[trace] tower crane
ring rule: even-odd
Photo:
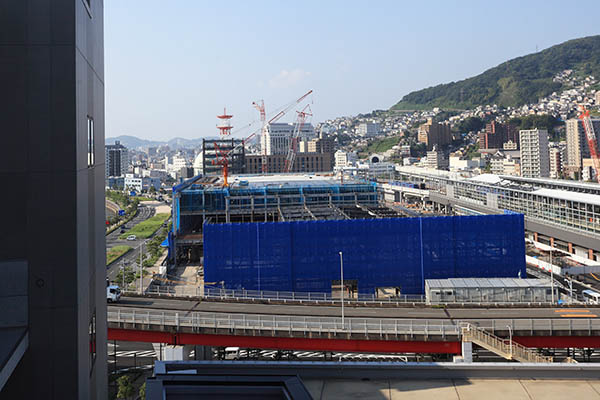
[[[277,121],[282,117],[292,108],[296,105],[300,103],[310,95],[312,94],[313,90],[309,90],[309,91],[294,101],[285,106],[271,118],[266,123],[266,115],[265,108],[263,100],[260,100],[260,102],[253,102],[252,104],[260,113],[261,121],[263,122],[263,126],[261,132],[261,168],[263,173],[267,172],[267,143],[266,137],[268,125]]]
[[[592,160],[597,182],[600,183],[600,163],[598,147],[598,141],[595,132],[593,124],[590,117],[590,112],[584,106],[580,106],[581,112],[579,118],[582,122],[586,136],[590,153]]]
[[[244,139],[236,146],[227,152],[221,149],[216,142],[214,143],[215,147],[216,158],[212,161],[213,165],[221,165],[223,169],[223,173],[224,181],[223,186],[228,186],[228,172],[229,159],[232,154],[241,147],[243,146],[260,131],[256,130]],[[314,91],[310,90],[299,98],[285,106],[273,117],[266,124],[263,122],[263,126],[260,130],[262,135],[266,135],[266,125],[275,122],[285,115],[289,110],[309,96]],[[254,101],[252,104],[260,113],[261,121],[265,121],[266,117],[264,103],[261,99],[260,103]],[[266,146],[262,150],[263,158],[262,162],[263,168],[263,172],[266,172],[267,159],[266,154]],[[230,124],[223,124],[229,127],[229,134],[231,129]],[[266,144],[266,139],[261,142]],[[299,115],[306,110],[306,106],[305,108]],[[227,115],[225,111],[223,115]],[[227,117],[232,118],[228,114]],[[222,131],[221,127],[218,128]]]
[[[296,124],[290,139],[289,147],[284,167],[285,167],[284,171],[287,173],[292,171],[295,158],[297,152],[298,138],[307,117],[312,116],[312,111],[308,103],[301,111],[297,111],[298,115]]]

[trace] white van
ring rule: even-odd
[[[107,286],[107,302],[112,303],[110,302],[115,302],[119,301],[121,296],[121,292],[120,288],[116,285],[109,285],[111,286]]]

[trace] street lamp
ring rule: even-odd
[[[551,281],[551,287],[552,295],[551,293],[552,304],[556,303],[555,302],[554,287],[553,268],[552,261],[552,246],[549,251],[550,253],[550,263]]]
[[[510,357],[512,361],[513,348],[512,347],[512,327],[509,325],[507,325],[507,327],[509,331],[509,339],[510,353]]]
[[[147,241],[143,241],[140,245],[140,285],[139,294],[142,295],[143,293],[143,246],[146,242]]]
[[[344,293],[343,272],[343,255],[342,251],[339,252],[340,260],[340,274],[341,278],[340,283],[340,287],[341,307],[341,315],[342,327],[346,326],[345,325],[344,320]]]

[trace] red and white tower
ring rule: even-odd
[[[227,137],[231,134],[231,130],[232,128],[230,120],[233,116],[228,114],[227,115],[226,108],[224,108],[224,113],[221,115],[216,116],[222,121],[217,126],[221,137]]]

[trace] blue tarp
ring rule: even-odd
[[[498,215],[352,220],[260,223],[204,224],[204,269],[206,281],[223,281],[228,289],[330,292],[333,280],[339,280],[340,272],[339,251],[343,252],[344,280],[357,280],[360,293],[373,293],[377,287],[400,287],[403,294],[419,294],[424,292],[424,280],[467,277],[517,277],[520,271],[525,277],[524,221],[522,215]]]

